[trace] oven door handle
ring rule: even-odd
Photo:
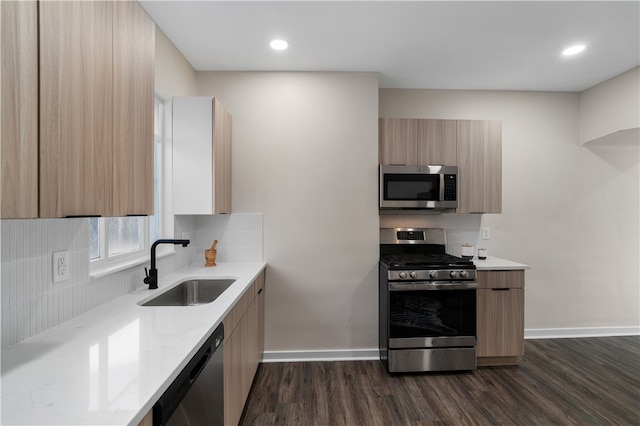
[[[418,282],[393,282],[389,283],[389,291],[419,291],[442,290],[460,290],[477,289],[477,282],[473,281],[459,281],[443,282],[420,281]]]

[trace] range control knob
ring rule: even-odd
[[[429,276],[432,280],[433,279],[437,278],[438,274],[438,272],[436,271],[430,271]]]
[[[409,273],[410,277],[415,279],[417,275],[415,271],[413,271]]]
[[[456,278],[458,275],[457,271],[451,271],[450,273],[450,277],[452,278]]]
[[[404,279],[404,278],[408,277],[407,276],[406,272],[403,271],[399,273],[399,277]]]
[[[465,278],[469,275],[468,274],[467,271],[463,270],[464,271],[460,271],[460,277]]]

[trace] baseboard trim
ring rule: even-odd
[[[379,348],[374,349],[336,350],[297,351],[265,351],[262,356],[262,362],[266,363],[275,362],[298,362],[321,361],[340,361],[363,360],[379,360]]]
[[[261,361],[264,363],[285,362],[335,361],[370,360],[379,360],[379,348],[372,349],[354,349],[334,350],[264,351]],[[631,336],[640,335],[640,327],[635,327],[606,327],[572,328],[534,329],[525,329],[525,339],[545,339],[568,338],[603,337],[620,336]]]
[[[636,326],[631,326],[627,327],[596,327],[574,328],[531,329],[525,329],[525,339],[544,339],[567,338],[603,337],[624,336],[631,336],[640,335],[640,327]]]

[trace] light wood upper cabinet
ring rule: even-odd
[[[155,25],[136,1],[42,2],[2,2],[2,212],[2,218],[14,217],[120,216],[153,214],[153,105]]]
[[[477,310],[477,347],[478,365],[504,365],[517,364],[520,356],[524,355],[524,269],[514,271],[478,271]]]
[[[457,129],[455,120],[415,119],[380,118],[379,123],[379,154],[380,164],[389,165],[426,165],[430,164],[437,165],[455,165],[457,160],[456,153],[456,133]]]
[[[221,103],[213,97],[199,96],[201,97],[177,97],[173,99],[173,204],[174,214],[214,214],[231,213],[231,116]]]
[[[465,120],[459,120],[457,124],[457,156],[459,195],[459,202],[458,213],[501,213],[502,201],[502,173],[501,122],[497,121]]]
[[[33,1],[1,1],[0,6],[1,80],[0,84],[1,94],[1,141],[0,145],[1,171],[0,218],[34,218],[38,216],[38,93],[37,3]]]
[[[418,165],[417,148],[418,119],[399,119],[379,118],[379,162],[383,165]]]
[[[155,50],[155,24],[137,2],[127,1],[114,3],[114,40],[113,61],[114,131],[113,160],[114,158],[113,216],[138,215],[152,215],[154,211],[154,148],[153,119],[154,97]]]
[[[417,125],[417,164],[426,165],[442,165],[451,166],[457,164],[457,144],[456,140],[457,124],[456,120],[419,119]]]
[[[379,118],[379,163],[385,165],[395,164],[408,165],[419,165],[438,164],[458,167],[459,206],[455,213],[500,213],[502,204],[502,182],[501,121],[465,120],[413,119]]]
[[[40,88],[40,217],[57,217],[94,215],[107,216],[111,210],[112,180],[113,99],[112,90],[112,15],[114,2],[39,2]]]

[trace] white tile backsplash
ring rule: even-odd
[[[476,250],[480,245],[487,246],[489,241],[481,240],[480,232],[482,225],[482,221],[483,215],[477,214],[443,214],[439,215],[380,215],[380,228],[408,227],[427,228],[442,228],[446,230],[446,235],[447,241],[446,248],[446,252],[453,255],[460,256],[462,244],[470,243],[474,245]]]
[[[1,269],[0,274],[1,296],[2,347],[6,348],[110,301],[141,286],[144,274],[144,265],[138,266],[97,279],[91,279],[89,275],[89,221],[84,218],[71,219],[0,220],[0,247]],[[193,263],[204,263],[204,247],[209,248],[214,239],[218,239],[218,262],[247,262],[262,261],[262,214],[233,214],[229,215],[198,217],[175,217],[175,236],[180,237],[182,232],[190,232],[194,241],[187,249],[176,248],[176,255],[159,260],[159,269],[165,274]],[[71,261],[71,275],[69,280],[53,284],[52,252],[68,250]]]

